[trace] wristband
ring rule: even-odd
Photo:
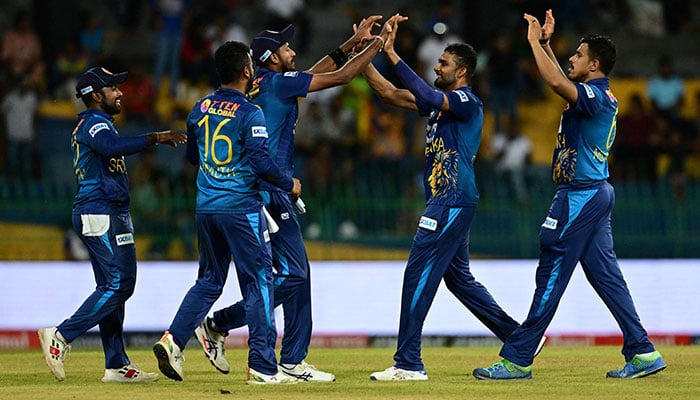
[[[385,44],[385,40],[380,36],[376,36],[375,39],[377,39],[381,40],[382,44],[379,50],[378,49],[378,53],[381,53],[383,50]]]
[[[547,45],[549,42],[549,40],[541,39],[540,41],[539,39],[539,44],[542,45]]]
[[[338,68],[342,67],[345,63],[347,61],[347,57],[345,53],[340,48],[336,48],[336,49],[329,53],[328,54],[328,55],[335,63]]]

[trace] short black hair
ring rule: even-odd
[[[464,43],[454,43],[447,46],[444,51],[454,55],[455,61],[458,66],[467,68],[467,74],[470,79],[472,78],[475,72],[477,64],[477,55],[475,49],[471,45]]]
[[[583,36],[580,40],[579,45],[585,42],[588,46],[589,56],[592,59],[596,59],[599,61],[601,70],[606,76],[610,74],[616,61],[616,47],[610,37],[592,34]]]
[[[228,41],[220,46],[215,52],[214,57],[216,72],[222,84],[228,84],[232,82],[236,79],[241,76],[245,67],[250,65],[250,49],[246,44],[235,41]]]

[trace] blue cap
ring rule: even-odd
[[[110,87],[124,82],[127,78],[128,72],[123,72],[114,74],[108,70],[102,67],[93,67],[85,72],[78,78],[76,86],[76,97],[80,98],[85,95],[98,90],[104,87]]]
[[[264,30],[256,35],[251,44],[251,57],[257,65],[262,66],[267,59],[284,44],[289,42],[293,36],[295,31],[294,26],[290,24],[281,31],[277,32],[268,30]]]

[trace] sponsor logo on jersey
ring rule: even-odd
[[[435,231],[437,228],[437,220],[425,216],[421,216],[419,223],[419,227],[427,229],[431,231]]]
[[[225,101],[206,99],[200,106],[200,110],[209,114],[217,115],[227,117],[235,118],[235,113],[240,107],[240,103]],[[206,105],[206,109],[204,108]]]
[[[254,126],[250,129],[252,129],[252,136],[255,137],[267,138],[268,137],[268,133],[265,126]]]
[[[99,132],[103,130],[109,130],[109,125],[106,123],[98,123],[94,125],[89,129],[88,133],[93,137]]]
[[[458,95],[460,99],[461,102],[468,102],[469,100],[469,99],[468,95],[464,92],[460,90],[457,90],[453,92]]]
[[[270,235],[268,230],[266,229],[263,233],[264,243],[270,242]]]
[[[134,244],[134,240],[133,235],[132,233],[126,233],[124,234],[116,235],[115,238],[117,245],[117,246],[121,246],[129,244]]]
[[[590,98],[595,98],[595,94],[590,85],[583,83],[580,84],[584,87],[587,97]]]
[[[290,218],[290,214],[287,212],[285,212],[281,214],[280,217],[283,220],[288,220]]]
[[[206,113],[209,108],[211,104],[211,100],[209,99],[204,99],[200,105],[200,110],[202,113]]]
[[[294,77],[298,76],[299,72],[300,71],[289,71],[282,74],[286,77]]]
[[[543,228],[554,230],[556,229],[558,224],[558,220],[555,219],[547,216],[543,224],[542,225]]]

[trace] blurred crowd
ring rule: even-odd
[[[253,34],[265,28],[278,30],[293,22],[298,29],[292,46],[300,55],[314,51],[315,22],[312,11],[340,13],[353,22],[363,17],[362,11],[383,4],[379,1],[249,0],[217,0],[204,3],[184,0],[122,1],[110,18],[90,6],[78,10],[80,24],[69,27],[68,40],[47,49],[47,37],[37,30],[36,10],[28,8],[4,9],[8,25],[0,34],[0,98],[2,119],[0,139],[0,177],[20,181],[43,179],[36,139],[41,125],[41,102],[63,102],[81,108],[74,94],[76,77],[90,66],[105,65],[116,71],[129,70],[129,79],[120,87],[124,93],[122,122],[148,129],[171,127],[183,129],[182,120],[195,100],[217,85],[212,63],[213,52],[223,41],[234,40],[250,43]],[[408,2],[399,12],[411,18],[399,31],[396,47],[403,59],[429,82],[434,80],[433,66],[447,43],[466,40],[480,52],[475,91],[483,100],[490,119],[477,166],[488,171],[518,204],[528,204],[531,187],[545,183],[532,169],[533,142],[523,131],[519,103],[542,100],[545,95],[524,36],[523,11],[539,16],[552,7],[563,33],[553,45],[563,64],[576,43],[569,42],[566,32],[629,32],[645,37],[700,34],[700,2],[696,0],[590,0],[475,2],[440,0],[432,2]],[[297,170],[307,192],[321,203],[340,198],[365,198],[396,203],[420,198],[424,139],[424,119],[380,103],[360,76],[348,85],[312,94],[302,103],[297,134]],[[613,181],[654,181],[666,177],[671,180],[679,201],[683,201],[686,158],[699,151],[700,93],[695,93],[695,114],[690,118],[679,113],[685,93],[684,78],[675,69],[673,54],[658,59],[658,74],[648,77],[648,90],[623,99],[612,161]],[[173,178],[147,154],[131,163],[135,213],[185,231],[189,230],[188,215],[171,215],[153,199],[181,202],[194,190],[190,168],[177,168],[179,175]],[[372,218],[332,211],[338,235],[350,239],[372,222]],[[390,206],[384,211],[396,225],[387,229],[403,229],[414,224],[414,215],[405,215]],[[129,42],[137,30],[146,30],[154,48],[142,51],[147,43]],[[378,69],[400,86],[383,56],[374,61]],[[323,223],[309,217],[308,235],[319,237]],[[256,20],[242,20],[242,9],[256,8]],[[311,54],[314,61],[326,53]],[[296,61],[300,69],[311,67]],[[320,51],[329,52],[336,43]]]

